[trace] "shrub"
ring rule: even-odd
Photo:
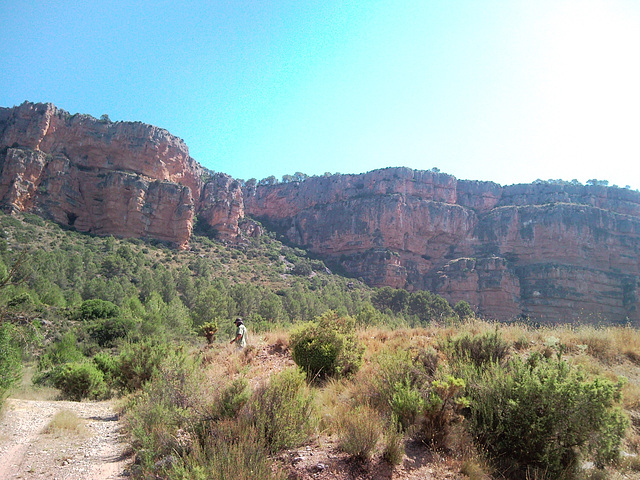
[[[597,465],[616,459],[628,422],[622,412],[615,404],[619,400],[621,386],[601,378],[587,380],[581,372],[561,361],[545,360],[540,355],[535,363],[514,359],[505,367],[495,364],[482,373],[476,371],[472,386],[467,390],[470,397],[469,425],[480,444],[508,475],[514,478],[524,478],[528,475],[544,475],[548,479],[573,478],[582,456],[594,451]]]
[[[212,344],[215,339],[218,328],[217,322],[213,321],[208,321],[203,324],[198,328],[202,336],[204,336],[207,340],[208,344]]]
[[[461,395],[466,385],[463,379],[448,375],[445,379],[433,381],[430,387],[430,391],[425,406],[420,434],[424,437],[424,440],[436,446],[442,446],[446,438],[450,431],[452,425],[462,419],[460,413],[464,408],[469,406],[469,400]]]
[[[104,381],[104,374],[92,363],[69,363],[59,367],[54,371],[52,380],[54,387],[60,389],[64,397],[76,401],[80,401],[86,398],[93,399],[100,399],[105,397],[108,391],[107,387]]]
[[[341,450],[354,457],[364,460],[369,459],[372,453],[375,449],[383,431],[383,423],[378,413],[373,409],[367,406],[360,406],[345,412],[338,420],[339,442]]]
[[[116,340],[126,338],[135,328],[136,324],[133,319],[124,317],[113,317],[111,318],[98,319],[87,329],[89,336],[102,347],[108,347],[113,346]]]
[[[90,320],[100,319],[116,317],[120,315],[120,308],[111,302],[99,299],[90,299],[82,302],[78,310],[78,316],[80,319],[85,321]]]
[[[506,358],[510,345],[502,339],[496,326],[495,331],[473,336],[470,333],[466,332],[455,338],[446,340],[442,345],[445,352],[454,360],[468,361],[477,366],[483,366],[492,363],[501,361]]]
[[[122,351],[116,361],[117,367],[115,379],[116,385],[126,392],[132,392],[140,388],[148,381],[164,362],[176,353],[176,347],[168,344],[148,340],[143,342],[125,345]]]
[[[420,351],[416,354],[405,350],[396,350],[392,352],[382,352],[377,359],[377,363],[374,367],[376,373],[373,378],[373,391],[371,396],[378,409],[390,409],[390,412],[397,420],[404,430],[415,424],[425,407],[425,393],[435,371],[436,360],[431,351]]]
[[[296,446],[307,439],[313,427],[315,419],[315,413],[311,393],[305,382],[305,374],[297,369],[291,368],[271,377],[269,383],[258,388],[255,392],[248,406],[249,413],[248,418],[250,422],[264,439],[269,452],[274,453],[282,449]]]
[[[77,346],[77,338],[75,334],[71,332],[67,332],[55,342],[48,345],[43,354],[39,357],[38,364],[38,371],[44,371],[50,369],[58,365],[75,362],[79,362],[83,359],[83,355]]]
[[[292,271],[293,275],[304,276],[310,276],[313,271],[312,267],[308,260],[304,259],[300,259],[302,260],[297,261]]]
[[[184,454],[195,437],[194,427],[199,425],[199,412],[204,410],[203,404],[206,399],[201,388],[203,376],[199,363],[181,353],[167,356],[163,363],[157,365],[152,374],[152,380],[145,383],[133,396],[127,410],[125,420],[133,439],[133,446],[139,452],[139,462],[145,473],[152,472],[157,461],[169,455]]]
[[[115,375],[117,370],[117,365],[116,360],[113,356],[106,352],[99,352],[92,358],[93,362],[96,366],[104,375],[105,381],[110,382]]]
[[[419,416],[423,411],[426,405],[425,400],[419,390],[415,388],[407,378],[395,382],[391,386],[391,397],[389,400],[390,407],[394,415],[398,420],[403,429],[405,430],[416,422]]]
[[[16,295],[9,299],[6,304],[8,308],[13,309],[26,309],[34,305],[33,297],[27,292],[23,292]]]
[[[255,428],[248,427],[229,420],[213,423],[211,429],[203,443],[195,444],[188,455],[179,460],[169,468],[163,477],[172,480],[225,480],[229,479],[240,480],[284,480],[288,477],[273,466],[273,461],[269,456],[263,440]]]
[[[390,426],[388,426],[385,435],[385,446],[383,452],[383,459],[392,465],[398,465],[401,463],[405,453],[404,442],[404,435],[397,419],[393,419]]]
[[[230,383],[225,389],[223,389],[217,401],[218,405],[218,416],[221,418],[234,418],[245,404],[247,403],[251,395],[248,386],[247,380],[243,378],[237,378]]]
[[[454,308],[454,312],[457,314],[460,319],[466,319],[472,317],[474,313],[469,303],[463,300],[461,300],[455,304]]]
[[[354,331],[355,327],[355,320],[350,317],[339,317],[334,311],[328,311],[313,322],[308,323],[292,333],[290,340],[293,360],[306,372],[308,378],[312,379],[336,376],[347,376],[357,372],[361,365],[365,347],[358,345]]]
[[[16,337],[17,335],[16,327],[9,323],[2,323],[0,326],[0,406],[7,390],[20,380],[22,373],[22,349]]]

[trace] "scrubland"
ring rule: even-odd
[[[592,325],[533,325],[524,319],[500,324],[476,317],[466,302],[453,305],[428,292],[409,292],[388,288],[372,289],[358,281],[331,273],[321,261],[268,235],[233,246],[196,236],[189,251],[177,252],[164,245],[78,234],[31,215],[12,217],[0,215],[0,396],[46,394],[80,402],[112,398],[119,404],[133,460],[132,478],[207,479],[281,479],[334,478],[607,479],[640,478],[640,416],[640,333],[634,326]],[[242,315],[249,330],[249,346],[241,351],[228,344],[234,333],[232,319]],[[82,423],[71,417],[58,419],[49,427],[56,431],[82,430]],[[34,386],[18,382],[25,371]]]

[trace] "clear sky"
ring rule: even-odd
[[[245,179],[289,174],[358,173],[389,166],[406,166],[422,170],[436,167],[459,178],[489,180],[509,184],[545,179],[606,179],[612,184],[640,188],[640,0],[322,0],[134,1],[4,0],[0,9],[0,106],[16,106],[24,101],[49,102],[72,113],[108,114],[111,119],[139,121],[160,126],[185,140],[193,157],[205,167]]]

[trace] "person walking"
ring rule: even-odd
[[[231,344],[236,343],[237,349],[242,349],[246,347],[246,342],[247,330],[245,326],[241,317],[237,317],[234,322],[237,328],[236,331],[236,335],[234,339],[230,342]]]

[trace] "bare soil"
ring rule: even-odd
[[[128,463],[127,447],[120,429],[120,423],[112,402],[82,402],[29,400],[8,398],[5,402],[0,420],[0,479],[5,480],[14,479],[96,480],[119,479],[125,477]],[[57,429],[47,433],[47,428],[56,413],[67,410],[76,414],[83,422],[80,429]]]
[[[406,453],[401,464],[397,466],[390,465],[378,455],[367,461],[353,459],[339,450],[334,440],[325,437],[310,445],[283,454],[278,458],[287,473],[290,480],[441,480],[459,480],[469,478],[459,473],[459,462],[430,451],[420,442],[408,442],[405,447]]]

